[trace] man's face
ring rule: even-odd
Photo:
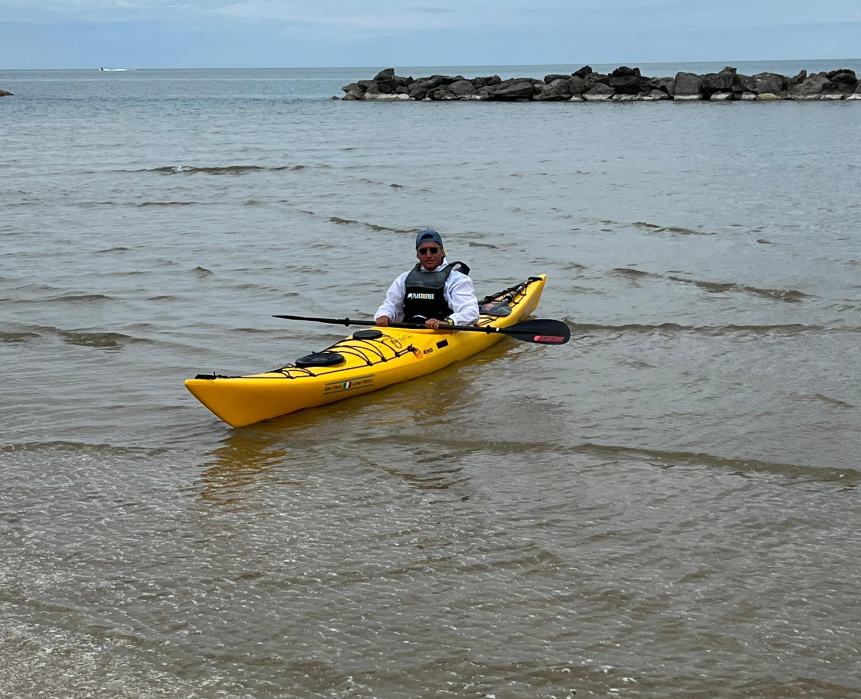
[[[421,243],[417,250],[417,257],[423,267],[428,270],[432,271],[441,265],[444,255],[444,251],[442,246],[432,241],[426,241]]]

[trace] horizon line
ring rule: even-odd
[[[607,66],[612,65],[633,67],[666,64],[689,65],[707,63],[722,64],[732,67],[736,64],[749,63],[795,63],[833,61],[846,61],[859,62],[861,58],[832,56],[825,58],[778,58],[714,59],[640,61],[569,61],[557,63],[430,63],[422,65],[399,65],[395,64],[359,66],[330,66],[312,65],[276,66],[126,66],[107,65],[48,67],[9,68],[0,67],[0,73],[20,71],[70,71],[123,72],[153,70],[378,70],[392,68],[397,71],[415,68],[537,68],[554,66],[593,65]]]
[[[728,59],[705,59],[626,61],[610,61],[538,63],[471,63],[407,65],[388,64],[381,69],[392,68],[396,70],[418,68],[508,68],[581,65],[613,65],[635,67],[639,65],[723,63],[728,66],[735,64],[754,63],[816,62],[831,61],[861,61],[861,57],[845,57],[836,56],[821,58],[788,58]],[[371,70],[380,70],[380,65],[349,66],[343,65],[335,66],[317,65],[269,66],[142,66],[127,67],[129,66],[103,65],[68,67],[50,67],[0,68],[0,72],[25,71],[74,71],[91,70],[108,72],[113,71],[180,70]]]

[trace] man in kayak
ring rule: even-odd
[[[479,319],[479,309],[472,280],[468,277],[469,268],[461,262],[448,263],[440,234],[434,229],[426,228],[419,232],[416,239],[416,255],[419,262],[414,268],[398,276],[389,287],[384,301],[375,314],[375,325],[385,326],[392,322],[402,321],[423,323],[427,328],[436,329],[454,325],[472,325]]]

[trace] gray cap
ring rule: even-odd
[[[443,247],[443,243],[440,234],[435,230],[431,228],[425,228],[418,232],[416,240],[416,249],[418,249],[423,242],[435,242],[441,247]]]

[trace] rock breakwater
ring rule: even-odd
[[[707,101],[844,100],[861,100],[861,86],[853,70],[843,69],[808,74],[805,69],[792,77],[766,72],[750,76],[739,74],[735,68],[727,66],[718,73],[698,74],[680,71],[673,77],[649,77],[641,75],[640,68],[620,66],[608,74],[597,73],[589,66],[584,66],[571,74],[548,74],[543,79],[529,78],[514,78],[503,80],[497,75],[469,78],[462,76],[435,75],[417,78],[397,76],[392,68],[382,70],[371,80],[361,80],[343,87],[343,100],[424,100],[441,101],[464,100],[513,101],[610,101],[614,102],[670,100],[681,101]]]

